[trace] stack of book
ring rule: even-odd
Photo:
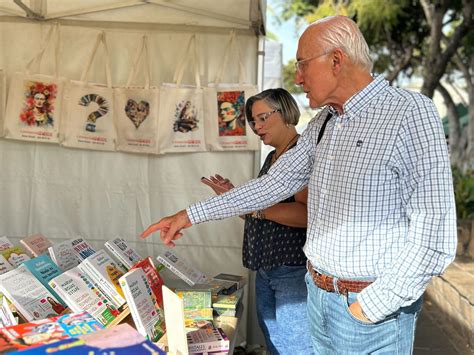
[[[218,316],[230,316],[235,317],[235,316],[243,295],[243,288],[236,290],[233,294],[227,295],[218,295],[217,299],[213,302],[212,306],[214,310]]]
[[[222,353],[227,354],[229,350],[229,340],[228,338],[221,328],[208,328],[206,329],[200,329],[193,331],[187,333],[188,350],[190,354],[209,354]]]

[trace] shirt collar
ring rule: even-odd
[[[372,82],[363,89],[355,94],[344,104],[343,109],[344,114],[350,117],[354,117],[356,115],[362,110],[368,106],[371,100],[385,89],[389,85],[387,79],[386,81],[382,75],[377,75]]]

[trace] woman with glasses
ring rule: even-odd
[[[308,191],[305,189],[273,206],[241,217],[245,219],[243,250],[243,263],[245,267],[256,271],[256,304],[258,320],[265,337],[267,347],[271,354],[312,354],[312,349],[306,307],[307,290],[304,278],[306,273],[306,258],[302,249],[306,239],[307,211],[306,205]],[[249,98],[246,103],[245,110],[248,123],[264,144],[276,148],[269,153],[260,171],[259,176],[266,174],[274,162],[283,154],[295,146],[299,136],[295,128],[300,115],[296,102],[285,89],[269,89]],[[212,187],[218,195],[234,187],[228,179],[216,175],[202,181]]]

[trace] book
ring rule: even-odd
[[[152,257],[148,257],[140,261],[135,264],[132,269],[141,268],[145,273],[148,281],[152,291],[158,303],[159,307],[163,307],[162,287],[164,283],[151,258]]]
[[[74,338],[64,339],[54,343],[45,345],[31,349],[24,350],[21,354],[30,355],[36,354],[38,355],[56,353],[62,353],[70,355],[98,354],[103,355],[165,355],[166,353],[149,340],[145,338],[129,325],[125,323],[111,328],[101,330]]]
[[[56,291],[73,312],[87,311],[93,317],[104,326],[109,325],[116,317],[119,313],[115,306],[110,302],[100,289],[96,288],[90,279],[80,271],[77,266],[52,279],[49,283],[52,288]]]
[[[99,323],[90,315],[86,312],[78,312],[80,313],[67,314],[46,319],[39,320],[7,327],[0,329],[0,331],[5,339],[18,350],[22,350],[52,342],[94,332],[103,329],[103,326]]]
[[[18,318],[14,313],[7,298],[2,294],[0,294],[0,319],[1,327],[4,327],[18,324]]]
[[[207,276],[198,270],[190,266],[181,258],[171,251],[167,250],[164,254],[157,257],[157,260],[164,265],[171,271],[187,283],[192,286],[197,283],[206,283],[208,280]]]
[[[3,236],[1,237],[0,238],[0,251],[1,251],[14,247],[13,243],[7,238],[9,237]]]
[[[141,268],[137,268],[128,272],[119,279],[122,288],[138,332],[150,340],[154,342],[158,341],[165,333],[164,315],[158,304],[156,299],[152,291],[145,273]]]
[[[40,255],[48,251],[48,249],[52,244],[44,235],[40,234],[35,234],[24,238],[19,241],[25,249],[35,257]]]
[[[118,262],[125,266],[126,270],[130,269],[138,262],[143,259],[133,248],[129,246],[125,240],[121,238],[115,238],[115,239],[107,241],[104,245],[110,252],[112,256],[116,258]]]
[[[173,292],[164,284],[162,288],[163,292],[164,309],[167,332],[166,334],[168,343],[169,353],[188,355],[188,350],[184,319],[184,313],[183,300]]]
[[[236,309],[242,297],[243,293],[243,289],[238,290],[232,294],[228,295],[218,295],[217,300],[213,302],[212,306],[213,308],[228,309]]]
[[[211,286],[213,295],[222,294],[230,294],[236,291],[238,287],[237,288],[238,284],[236,282],[223,280],[212,279],[207,283]]]
[[[51,258],[58,266],[61,270],[66,271],[71,269],[77,266],[81,261],[76,254],[76,253],[72,246],[72,240],[67,240],[60,243],[56,243],[49,247],[48,250]]]
[[[119,280],[124,274],[118,266],[106,252],[102,249],[88,257],[78,265],[79,269],[97,283],[102,290],[111,300],[117,308],[119,308],[126,303],[122,289],[119,283]]]
[[[36,278],[27,268],[22,267],[10,271],[0,276],[0,290],[11,302],[22,316],[29,322],[40,319],[49,318],[58,315],[64,311],[65,309],[59,302]]]
[[[51,287],[48,282],[55,277],[61,275],[62,271],[51,259],[48,255],[41,255],[25,262],[20,267],[26,267],[48,290],[50,292],[54,295],[63,306],[67,306],[64,302],[59,296]]]
[[[4,273],[9,271],[13,269],[13,267],[7,260],[4,256],[0,254],[0,274],[4,274]]]
[[[219,273],[219,274],[213,277],[211,279],[232,282],[236,283],[238,289],[242,288],[246,283],[246,280],[244,276],[224,273]]]
[[[88,242],[82,238],[78,237],[80,238],[73,239],[71,240],[71,244],[77,256],[81,261],[96,253],[94,252],[96,252]]]
[[[19,246],[15,246],[10,248],[0,251],[0,255],[2,255],[10,265],[15,268],[22,264],[25,260],[30,260],[30,257],[28,256],[23,248]]]
[[[200,329],[193,331],[187,333],[188,350],[190,354],[220,351],[220,352],[229,350],[230,343],[228,338],[221,328],[208,328],[204,329]]]

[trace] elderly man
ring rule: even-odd
[[[420,94],[391,87],[381,76],[373,77],[370,73],[372,65],[367,44],[356,24],[346,17],[336,16],[323,19],[311,24],[300,38],[297,53],[296,82],[304,88],[312,108],[325,107],[310,123],[295,148],[283,155],[267,174],[219,196],[193,205],[150,226],[141,236],[145,237],[159,229],[164,243],[171,246],[182,234],[182,229],[201,222],[223,218],[264,208],[309,186],[307,239],[304,250],[309,262],[306,278],[308,290],[308,309],[314,349],[317,354],[412,353],[416,321],[421,309],[423,292],[432,276],[441,274],[454,257],[456,242],[455,207],[449,158],[440,119],[432,101]],[[319,145],[316,139],[324,132]]]

